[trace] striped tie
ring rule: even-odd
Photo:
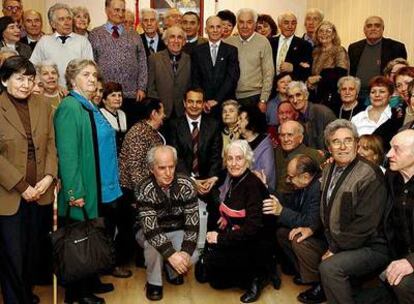
[[[193,127],[192,134],[193,157],[192,166],[192,173],[196,176],[200,175],[199,174],[198,152],[199,146],[199,133],[198,122],[196,121],[194,122],[192,122]]]

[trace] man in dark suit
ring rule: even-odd
[[[168,139],[170,144],[176,148],[178,156],[177,171],[184,173],[193,177],[199,194],[201,199],[207,203],[207,210],[209,213],[208,222],[208,226],[214,226],[218,218],[217,202],[214,198],[217,193],[217,188],[214,188],[221,170],[222,164],[222,139],[219,125],[216,120],[210,117],[203,115],[203,109],[205,105],[204,92],[200,89],[191,89],[186,93],[184,102],[185,114],[175,119],[170,122],[169,130],[171,133]]]
[[[382,18],[378,16],[371,16],[366,19],[364,26],[364,33],[367,38],[351,44],[348,49],[348,51],[350,62],[350,74],[361,79],[361,83],[360,98],[364,98],[368,96],[369,92],[368,84],[370,79],[375,76],[382,74],[385,67],[389,61],[400,57],[406,59],[407,55],[405,45],[397,41],[383,37],[384,26],[384,22]]]
[[[27,45],[29,45],[32,51],[43,34],[42,31],[42,17],[40,13],[34,10],[28,10],[24,12],[23,17],[23,25],[26,32],[26,36],[22,37],[20,41],[21,42]]]
[[[230,99],[235,99],[235,91],[240,74],[237,48],[222,41],[221,42],[222,30],[221,19],[216,16],[210,16],[206,22],[206,32],[210,42],[197,46],[193,51],[191,57],[192,87],[204,89],[206,104],[206,110],[212,112],[215,118],[220,116],[220,107],[223,101]]]
[[[144,33],[140,35],[144,46],[147,57],[154,53],[164,50],[166,47],[164,43],[159,34],[158,27],[158,16],[157,11],[151,8],[145,8],[141,10],[141,22],[144,32]]]
[[[187,42],[183,48],[183,51],[190,55],[196,46],[207,42],[208,40],[204,38],[199,36],[200,24],[200,19],[199,15],[194,12],[190,11],[184,14],[182,18],[182,27],[186,34]]]
[[[304,40],[294,35],[297,27],[297,18],[293,13],[287,12],[278,16],[278,23],[281,33],[278,37],[272,38],[270,41],[273,53],[273,59],[275,63],[276,73],[287,72],[292,73],[294,80],[306,81],[311,74],[312,58],[312,46]]]

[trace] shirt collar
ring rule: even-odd
[[[198,39],[198,35],[194,37],[195,38],[189,39],[187,41],[187,43],[193,43],[197,41]]]
[[[59,34],[59,33],[55,31],[54,33],[54,37],[58,39],[58,37],[62,36],[73,37],[73,34],[75,33],[71,32],[70,34],[66,35]]]
[[[154,37],[150,37],[145,34],[144,34],[147,41],[149,42],[150,40],[154,40],[154,42],[157,42],[159,38],[159,36],[157,32],[156,35]]]
[[[191,118],[186,114],[185,115],[188,123],[191,127],[192,129],[192,124],[193,122],[197,122],[198,124],[198,128],[200,128],[201,120],[201,116],[203,115],[201,115],[196,119],[195,120]]]
[[[285,37],[285,36],[281,34],[280,36],[280,40],[282,40],[279,42],[287,40],[285,41],[288,43],[290,43],[292,40],[294,36],[295,35],[293,35],[289,37]]]
[[[243,39],[239,34],[239,39],[240,39],[242,43],[250,42],[250,40],[254,37],[256,33],[255,32],[247,39]]]
[[[108,21],[106,21],[108,22],[104,25],[107,31],[111,33],[112,33],[113,29],[111,28],[115,25]],[[115,26],[119,27],[118,28],[119,35],[120,34],[122,34],[124,30],[124,26],[121,24]]]
[[[218,49],[221,43],[221,40],[218,41],[214,43],[210,41],[209,42],[209,46],[211,50],[213,44],[215,44],[217,46],[217,50]]]

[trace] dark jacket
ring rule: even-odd
[[[145,36],[145,33],[144,33],[140,35],[145,51],[147,57],[149,57],[151,54],[149,50],[148,44],[147,40]],[[163,40],[162,40],[160,35],[159,34],[157,49],[154,51],[157,52],[161,51],[167,48],[166,47],[166,46]]]

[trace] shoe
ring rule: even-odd
[[[36,304],[40,303],[40,299],[37,295],[33,294],[32,295],[32,304]]]
[[[92,293],[101,294],[111,292],[114,290],[114,285],[111,283],[103,283],[99,281],[92,289]]]
[[[319,283],[313,286],[309,289],[301,293],[297,296],[297,300],[302,303],[309,304],[313,304],[322,303],[326,301],[326,297],[323,290],[322,285]]]
[[[115,267],[111,274],[113,277],[120,278],[128,278],[132,276],[132,271],[130,270],[119,267]]]
[[[79,304],[105,304],[105,300],[102,298],[96,296],[92,294],[91,295],[81,298],[78,301]]]
[[[183,275],[179,275],[174,278],[173,279],[169,278],[168,274],[166,274],[166,278],[167,282],[168,282],[173,285],[182,285],[184,282]]]
[[[161,300],[163,296],[163,288],[162,286],[158,286],[147,283],[146,284],[146,296],[148,300],[155,301]]]
[[[259,278],[254,278],[248,290],[240,297],[240,301],[243,303],[251,303],[257,301],[260,296],[263,285]]]
[[[296,274],[293,278],[293,282],[295,285],[304,286],[308,285],[312,285],[314,283],[306,283],[302,280],[301,276],[297,274],[297,276]]]

